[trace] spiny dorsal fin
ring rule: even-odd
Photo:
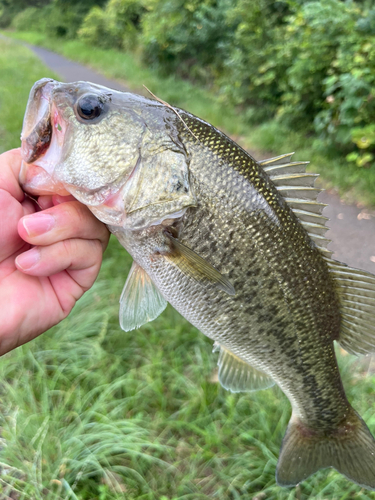
[[[316,201],[299,198],[286,197],[285,200],[294,212],[295,209],[299,210],[303,210],[307,212],[311,212],[313,214],[321,214],[323,210],[327,205],[323,203],[316,202]]]
[[[342,347],[347,351],[353,354],[360,355],[375,354],[375,276],[368,272],[356,269],[330,259],[326,259],[330,271],[336,284],[340,302],[342,321],[339,342]]]
[[[294,154],[294,152],[286,154],[285,154],[260,161],[258,163],[264,167],[270,167],[278,165],[284,165],[290,163],[291,159]]]
[[[139,327],[148,322],[153,320],[159,316],[167,306],[167,302],[153,283],[148,275],[137,263],[133,262],[132,266],[122,292],[120,299],[120,312],[119,316],[121,328],[125,331],[130,331]]]
[[[293,211],[300,221],[305,222],[309,222],[319,224],[325,227],[326,222],[330,219],[320,214],[315,213],[300,209],[294,207]]]
[[[192,250],[184,245],[182,243],[167,232],[164,233],[170,240],[174,251],[170,254],[165,255],[166,259],[179,268],[181,272],[190,277],[203,286],[207,287],[214,286],[222,290],[230,295],[235,295],[235,290],[228,278],[223,275],[204,259]]]
[[[309,234],[313,234],[321,236],[325,236],[324,235],[327,230],[327,228],[320,222],[313,222],[301,221],[301,222],[303,226]]]
[[[218,361],[219,371],[218,375],[220,384],[226,389],[232,392],[248,392],[266,389],[274,385],[274,381],[267,375],[265,373],[254,368],[235,355],[231,351],[220,345],[220,352]]]
[[[290,186],[301,187],[314,187],[315,181],[319,174],[303,173],[285,173],[287,174],[275,175],[271,175],[273,183],[277,186],[285,186],[292,187]]]
[[[330,241],[323,236],[328,229],[325,224],[328,219],[321,215],[322,210],[326,205],[316,201],[317,197],[321,190],[315,187],[315,181],[318,175],[306,172],[306,165],[310,162],[291,162],[291,158],[294,153],[290,153],[258,162],[267,173],[274,184],[289,205],[319,249],[327,256],[331,256],[332,252],[326,248]]]
[[[318,195],[322,191],[318,188],[305,186],[304,185],[298,186],[290,185],[292,186],[286,185],[280,185],[276,186],[278,190],[285,198],[288,197],[297,199],[312,200],[316,200]]]

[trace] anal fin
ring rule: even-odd
[[[132,266],[122,292],[120,299],[120,312],[119,316],[121,328],[125,331],[130,331],[139,327],[148,322],[153,320],[160,315],[167,306],[167,302],[153,283],[148,275],[137,263],[133,262]]]
[[[248,392],[271,388],[275,383],[270,377],[263,372],[254,368],[235,355],[231,351],[220,345],[220,352],[218,361],[219,371],[218,376],[220,384],[226,389],[232,392]]]

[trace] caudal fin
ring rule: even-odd
[[[281,486],[294,486],[301,482],[320,469],[328,467],[332,467],[352,481],[367,489],[375,490],[375,440],[364,422],[355,411],[351,409],[350,416],[335,431],[328,433],[319,432],[309,428],[293,417],[289,423],[281,448],[276,474],[277,483]]]

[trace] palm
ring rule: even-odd
[[[18,175],[21,161],[18,150],[0,155],[0,355],[30,340],[60,321],[69,314],[75,303],[87,289],[91,287],[100,269],[102,253],[108,242],[108,231],[86,208],[71,198],[54,199],[50,196],[42,198],[43,212],[33,215],[36,205],[24,195],[18,183]],[[37,234],[28,232],[23,224],[24,220],[39,220],[42,213],[51,216],[55,222],[50,230]],[[33,253],[38,255],[38,262],[30,267],[25,266],[25,257]],[[30,219],[21,219],[30,214]]]
[[[8,193],[0,190],[0,203],[2,220],[7,222],[2,229],[2,242],[0,252],[0,302],[1,306],[0,315],[0,321],[2,333],[1,346],[2,351],[7,350],[8,343],[12,345],[16,339],[13,338],[13,333],[18,330],[18,335],[26,341],[30,340],[38,333],[45,330],[62,319],[64,315],[49,277],[30,276],[25,274],[17,269],[15,262],[16,257],[30,248],[31,246],[20,238],[17,229],[18,221],[25,215],[32,213],[33,209],[30,202],[19,203],[15,198],[11,198]],[[4,208],[3,201],[7,202]],[[59,279],[57,275],[53,279]]]

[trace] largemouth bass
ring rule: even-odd
[[[22,137],[23,166],[20,179],[24,189],[32,194],[70,193],[105,223],[134,259],[120,302],[120,325],[125,330],[134,329],[158,316],[168,302],[203,333],[214,341],[219,353],[219,382],[233,392],[261,390],[277,384],[290,400],[293,412],[282,445],[276,472],[278,485],[294,486],[321,468],[332,467],[365,488],[375,489],[375,442],[365,423],[348,402],[342,385],[334,350],[334,340],[350,353],[363,355],[375,353],[375,276],[332,260],[324,235],[326,218],[321,215],[323,205],[316,200],[319,189],[314,187],[315,175],[305,172],[306,162],[291,162],[291,153],[258,162],[233,141],[211,125],[187,112],[158,101],[129,93],[123,93],[86,82],[64,84],[43,78],[32,87],[25,116]]]

